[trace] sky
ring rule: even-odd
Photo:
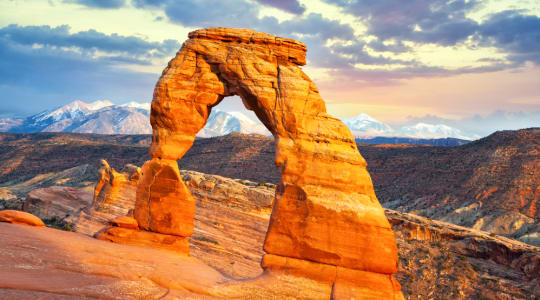
[[[167,63],[179,49],[190,31],[206,27],[248,28],[302,41],[307,45],[307,65],[302,68],[317,85],[330,113],[339,118],[351,117],[363,113],[394,126],[410,125],[419,122],[449,125],[465,131],[483,136],[498,130],[540,126],[540,1],[474,0],[200,0],[1,0],[0,8],[0,117],[25,116],[78,99],[87,102],[106,99],[118,104],[132,101],[150,102],[154,86]],[[240,99],[227,99],[218,107],[223,110],[242,110]]]

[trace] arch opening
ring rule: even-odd
[[[229,96],[231,97],[226,97],[217,104],[211,108],[209,108],[210,113],[205,125],[197,134],[196,136],[202,138],[215,137],[229,134],[234,132],[238,132],[248,134],[258,134],[266,136],[271,136],[271,134],[265,126],[259,120],[254,112],[246,108],[242,102],[241,98],[236,96]]]

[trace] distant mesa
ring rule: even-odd
[[[401,137],[393,137],[377,136],[379,137],[367,138],[357,138],[355,139],[357,143],[373,144],[388,145],[401,145],[405,144],[412,145],[420,145],[443,146],[458,146],[466,144],[472,142],[469,140],[454,138],[423,138]]]

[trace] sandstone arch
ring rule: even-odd
[[[191,146],[198,131],[203,128],[212,108],[226,96],[239,95],[247,108],[253,111],[274,136],[276,141],[276,165],[283,176],[276,192],[276,199],[264,246],[266,254],[262,267],[275,270],[313,268],[313,263],[328,267],[381,275],[379,284],[391,284],[391,294],[399,295],[399,285],[391,277],[397,267],[397,249],[392,230],[376,197],[365,161],[359,153],[349,130],[341,121],[329,115],[315,85],[299,66],[305,64],[306,47],[300,42],[244,29],[211,28],[194,31],[165,69],[154,90],[151,113],[153,136],[150,151],[152,159],[143,166],[134,215],[142,229],[159,233],[187,237],[193,230],[194,201],[179,176],[176,161],[182,157]],[[333,274],[333,280],[345,275]]]

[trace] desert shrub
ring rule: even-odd
[[[65,231],[71,231],[71,232],[75,231],[73,224],[69,223],[65,223],[62,227],[61,229]]]
[[[211,243],[216,245],[220,244],[218,242],[212,239],[202,236],[194,236],[193,239],[200,241]]]

